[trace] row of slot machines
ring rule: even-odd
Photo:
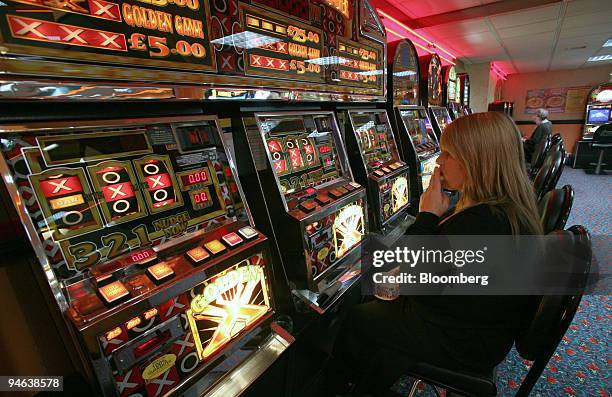
[[[419,195],[427,188],[440,149],[424,107],[399,106],[390,118],[385,110],[299,111],[244,114],[236,119],[220,119],[213,115],[2,125],[2,154],[0,166],[6,189],[24,227],[73,338],[104,395],[155,397],[211,388],[240,364],[270,356],[262,353],[266,349],[279,355],[295,338],[274,324],[276,316],[284,311],[277,302],[287,289],[293,300],[322,315],[359,281],[361,244],[369,231],[388,235],[409,212],[417,212]]]

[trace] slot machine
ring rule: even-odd
[[[420,67],[421,89],[421,98],[423,106],[427,109],[431,123],[435,132],[438,141],[444,129],[452,121],[447,109],[444,105],[443,80],[441,61],[437,54],[429,54],[419,58]]]
[[[365,189],[354,181],[334,113],[330,111],[287,111],[245,115],[241,121],[248,137],[259,180],[266,194],[264,199],[269,211],[271,226],[275,233],[285,270],[293,287],[293,294],[311,309],[322,314],[359,280],[361,247],[361,242],[368,230],[366,195]]]
[[[368,0],[279,2],[263,0],[229,2],[205,0],[170,2],[97,1],[80,4],[8,0],[0,10],[0,100],[3,106],[0,131],[2,184],[0,218],[20,241],[18,230],[26,229],[23,258],[5,258],[17,272],[23,263],[41,278],[39,310],[48,308],[62,336],[53,342],[70,351],[74,368],[84,375],[94,394],[125,396],[197,395],[236,396],[260,378],[295,341],[290,326],[278,326],[278,314],[288,315],[283,302],[296,298],[317,313],[336,313],[348,290],[356,291],[360,274],[360,243],[368,228],[366,191],[353,178],[333,111],[338,102],[385,103],[385,30]],[[304,315],[300,330],[309,328],[310,317]],[[27,329],[36,340],[43,330]]]
[[[213,384],[221,375],[211,373],[229,357],[242,360],[258,350],[244,351],[244,343],[253,337],[264,338],[262,350],[278,348],[269,327],[275,307],[270,281],[270,257],[267,238],[254,228],[230,157],[221,138],[216,118],[207,116],[92,121],[44,122],[1,126],[2,146],[0,169],[5,180],[12,180],[6,187],[29,237],[37,260],[44,270],[48,285],[80,351],[104,395],[131,395],[154,396],[183,392],[194,382]]]
[[[427,187],[436,164],[436,160],[440,152],[437,139],[425,107],[418,105],[418,95],[407,98],[405,94],[406,90],[396,89],[398,87],[410,86],[414,92],[419,93],[419,76],[423,75],[419,73],[420,64],[417,52],[410,40],[404,39],[397,43],[389,59],[389,90],[395,94],[388,98],[387,104],[396,138],[402,157],[409,167],[410,211],[415,215],[418,211],[419,197]],[[427,89],[426,93],[435,93],[431,89]]]
[[[372,109],[358,110],[346,110],[345,137],[349,160],[356,180],[363,186],[367,187],[369,210],[369,218],[372,229],[387,235],[397,228],[406,217],[410,203],[409,168],[401,158],[386,110],[382,109]]]
[[[462,99],[461,97],[460,84],[455,66],[450,65],[443,68],[444,82],[443,90],[444,96],[444,101],[446,104],[447,110],[452,121],[463,115],[460,103]]]
[[[461,108],[463,115],[468,115],[473,113],[473,112],[470,106],[470,81],[468,73],[461,73],[456,76],[459,82],[460,89],[459,89],[461,97]]]
[[[587,105],[585,111],[585,122],[582,132],[582,137],[576,143],[573,156],[574,159],[573,164],[573,168],[587,168],[591,167],[598,162],[599,154],[599,150],[593,149],[591,145],[595,130],[604,124],[612,122],[612,83],[602,83],[591,90],[587,98]],[[609,164],[611,156],[608,151],[603,154],[603,162]]]
[[[407,154],[406,160],[408,164],[416,172],[412,172],[410,181],[412,202],[411,206],[414,213],[418,212],[419,197],[427,188],[436,165],[436,161],[440,154],[440,148],[426,110],[421,106],[397,106],[393,109],[398,133],[400,136],[410,138],[401,140],[403,152]]]

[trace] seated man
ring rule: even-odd
[[[552,123],[548,119],[548,111],[542,108],[539,108],[533,118],[533,119],[537,126],[534,131],[530,138],[525,140],[523,143],[525,155],[525,161],[530,163],[532,159],[532,155],[536,146],[548,135],[552,135]]]

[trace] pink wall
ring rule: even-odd
[[[594,86],[607,81],[612,77],[612,67],[608,65],[589,68],[509,75],[502,88],[502,100],[514,102],[514,120],[519,121],[531,121],[532,114],[524,114],[527,91],[533,89],[559,88],[563,87]],[[572,153],[576,141],[581,137],[582,125],[576,124],[556,124],[553,129],[554,133],[559,132],[563,137],[567,151]],[[551,113],[549,118],[553,121],[558,120],[584,120],[584,110],[576,113]],[[518,125],[522,132],[528,136],[533,132],[535,124],[529,125]]]

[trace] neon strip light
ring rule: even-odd
[[[387,27],[384,28],[390,33],[402,39],[408,39],[407,37],[398,33]],[[413,41],[412,43],[416,46],[422,49],[431,54],[435,54],[433,53],[435,52],[423,46],[418,43]]]
[[[385,27],[386,31],[402,39],[409,39],[409,38],[396,32],[391,29],[387,27]],[[412,40],[411,41],[415,46],[420,48],[424,50],[430,54],[436,53],[428,48],[427,48]],[[449,64],[456,65],[456,63],[438,54],[439,57],[449,63]]]
[[[495,74],[503,80],[507,80],[507,74],[501,70],[498,66],[493,63],[491,63],[490,68]]]
[[[427,39],[403,23],[388,14],[381,9],[377,8],[377,12],[387,18],[391,20],[397,24],[402,27],[415,36],[419,38],[435,48],[439,48],[442,51],[447,54],[454,59],[457,59],[454,55],[439,45]]]

